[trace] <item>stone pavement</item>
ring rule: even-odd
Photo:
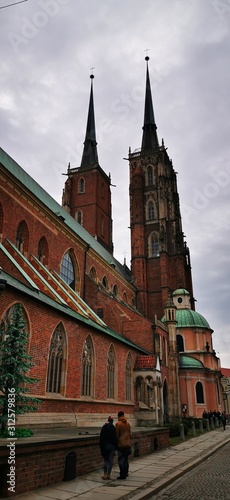
[[[119,472],[117,464],[117,457],[115,457],[114,464],[110,480],[103,481],[101,477],[103,472],[102,470],[94,471],[82,476],[68,482],[62,482],[31,492],[16,496],[14,498],[26,500],[92,500],[115,500],[122,499],[143,500],[148,498],[157,493],[182,475],[196,466],[221,447],[230,441],[230,426],[226,426],[226,430],[219,428],[206,433],[200,436],[181,443],[179,445],[155,452],[147,456],[131,459],[130,464],[129,477],[125,480],[118,480],[117,477]]]

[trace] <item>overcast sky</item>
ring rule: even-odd
[[[73,168],[80,165],[87,118],[90,86],[90,68],[94,67],[94,100],[99,162],[107,174],[111,173],[112,185],[113,221],[113,238],[116,258],[122,262],[125,254],[128,266],[130,261],[129,212],[129,175],[127,158],[129,146],[133,150],[141,146],[146,68],[145,50],[149,49],[149,66],[154,108],[159,140],[164,139],[170,157],[177,173],[183,228],[191,254],[194,292],[197,311],[206,317],[214,331],[213,344],[223,367],[230,367],[230,144],[229,136],[230,42],[230,0],[97,0],[29,0],[20,4],[0,10],[0,115],[1,147],[11,156],[47,191],[60,203],[68,162]],[[0,0],[1,8],[17,0]]]

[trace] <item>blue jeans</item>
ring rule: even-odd
[[[104,457],[104,473],[110,475],[111,471],[112,471],[114,455],[115,455],[115,448],[113,445],[109,444],[107,445],[106,446],[106,453]]]

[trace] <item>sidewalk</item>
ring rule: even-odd
[[[101,477],[103,473],[103,470],[94,471],[86,475],[81,476],[69,482],[62,482],[31,492],[16,496],[14,498],[26,500],[108,500],[128,499],[137,500],[144,500],[155,494],[204,460],[218,449],[230,441],[230,426],[227,426],[225,431],[221,428],[206,433],[200,436],[181,443],[179,445],[162,450],[140,458],[135,458],[130,461],[129,477],[125,480],[116,480],[119,474],[119,470],[117,464],[117,457],[115,457],[113,471],[112,469],[111,480],[103,481]]]

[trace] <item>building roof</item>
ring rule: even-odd
[[[182,368],[190,368],[194,369],[201,368],[203,369],[204,367],[203,363],[195,358],[191,357],[192,356],[180,355],[179,362],[179,367]]]
[[[177,327],[193,327],[206,328],[210,329],[210,325],[207,321],[202,315],[195,311],[190,309],[178,309],[176,312]]]
[[[21,294],[25,294],[29,297],[39,302],[44,305],[52,308],[64,315],[68,316],[74,320],[105,334],[105,335],[115,339],[128,346],[148,355],[148,351],[147,351],[125,337],[108,327],[101,319],[96,317],[96,315],[83,300],[79,298],[78,308],[73,302],[71,308],[71,304],[63,301],[58,302],[57,297],[53,298],[42,291],[36,286],[31,288],[30,278],[28,280],[28,285],[24,283],[2,270],[1,271],[1,279],[6,280],[6,287],[10,287],[16,289]]]
[[[134,370],[150,370],[155,369],[156,365],[156,357],[157,356],[153,355],[146,356],[141,355],[137,357]]]
[[[122,264],[118,261],[92,236],[87,232],[81,224],[80,224],[53,198],[14,160],[0,147],[0,162],[7,171],[21,183],[22,187],[26,188],[35,197],[57,217],[61,218],[66,226],[70,229],[90,247],[94,250],[110,265],[129,282],[131,281],[131,273],[127,266]]]
[[[207,321],[202,315],[195,311],[190,309],[177,309],[176,312],[176,319],[177,323],[176,328],[188,327],[195,328],[193,327],[210,329],[210,325]],[[161,321],[164,323],[165,321],[165,317],[164,315]]]
[[[230,368],[221,368],[221,373],[224,377],[229,378],[230,378]]]
[[[183,288],[178,288],[180,289],[176,289],[172,294],[172,296],[183,295],[190,295],[188,291],[187,290]]]
[[[98,158],[97,149],[96,134],[95,123],[94,110],[93,87],[93,81],[94,75],[90,75],[91,81],[91,86],[89,106],[85,138],[83,152],[80,169],[92,168],[92,165],[98,165]]]
[[[149,74],[148,67],[148,62],[149,58],[148,56],[145,58],[147,62],[146,83],[145,103],[144,118],[143,133],[142,140],[142,144],[141,148],[142,152],[149,151],[156,149],[159,149],[159,145],[157,133],[157,128],[154,115],[153,107],[151,90]]]

